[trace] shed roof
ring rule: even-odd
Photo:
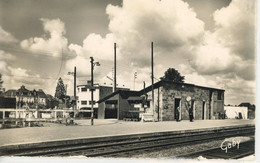
[[[120,94],[124,99],[135,96],[139,96],[140,97],[141,95],[151,91],[152,89],[152,85],[150,85],[150,86],[139,91],[122,90],[118,90],[115,92],[99,100],[98,103],[100,103],[107,100],[112,97],[116,95],[116,94]],[[154,84],[153,85],[153,89],[156,89],[162,86],[170,84],[174,84],[180,86],[190,86],[204,89],[213,90],[222,91],[226,91],[222,89],[220,89],[207,87],[194,85],[195,84],[183,83],[179,83],[170,81],[166,81],[162,80]]]
[[[107,96],[102,99],[101,99],[98,101],[96,102],[100,103],[109,99],[113,97],[118,94],[120,94],[121,97],[125,99],[127,99],[132,96],[136,96],[139,97],[140,95],[139,91],[135,91],[123,90],[116,90],[118,91],[114,92],[111,94]]]
[[[196,85],[187,83],[181,83],[170,81],[160,80],[162,81],[160,81],[156,83],[154,83],[153,88],[156,89],[159,87],[169,84],[175,84],[181,86],[190,86],[204,89],[213,90],[224,91],[226,90],[214,88],[209,87],[201,86]],[[140,92],[148,92],[152,90],[152,85],[150,85],[150,86],[144,89],[140,90]]]

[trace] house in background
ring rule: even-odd
[[[231,106],[224,106],[225,113],[228,119],[248,119],[248,109],[247,107]]]
[[[4,91],[4,97],[15,98],[16,98],[16,93],[17,91],[13,89],[9,90],[8,89],[5,93]]]
[[[242,103],[238,105],[241,107],[247,107],[248,109],[248,119],[255,119],[255,105],[254,104],[246,103]]]
[[[39,91],[33,90],[29,90],[25,88],[26,87],[22,85],[18,90],[9,90],[4,93],[4,97],[16,98],[16,108],[46,108],[47,106],[47,96],[42,89],[37,90]]]
[[[101,119],[109,117],[107,110],[114,108],[114,114],[116,114],[116,118],[120,120],[124,118],[126,112],[131,112],[139,110],[140,113],[144,112],[146,114],[148,113],[153,115],[154,119],[161,121],[169,121],[176,120],[176,111],[179,106],[180,110],[179,119],[185,120],[189,119],[187,105],[190,105],[192,107],[195,119],[219,119],[224,118],[224,90],[214,88],[199,86],[193,84],[181,83],[177,83],[169,81],[159,81],[153,85],[139,91],[117,91],[98,101],[99,105],[98,114]],[[152,104],[152,89],[154,92],[154,104]]]

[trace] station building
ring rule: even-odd
[[[143,115],[152,115],[155,120],[164,121],[171,121],[176,120],[176,111],[179,106],[180,110],[179,118],[183,120],[188,120],[189,118],[188,112],[187,103],[192,107],[195,120],[212,119],[220,118],[223,113],[224,115],[224,90],[185,83],[179,83],[168,81],[160,81],[151,86],[139,91],[119,90],[99,100],[98,115],[98,119],[111,118],[115,118],[121,120],[125,118],[130,115],[135,115],[135,117],[137,112],[139,117]],[[152,89],[154,93],[154,102],[152,102]]]
[[[91,84],[89,81],[86,85],[78,85],[77,88],[77,98],[78,96],[77,105],[77,109],[80,110],[91,110],[91,87],[92,89]],[[107,96],[113,92],[113,87],[109,86],[95,85],[93,87],[93,101],[94,117],[97,118],[99,103],[98,105],[97,101]],[[91,113],[90,112],[89,112],[82,113],[82,116],[85,117],[90,117],[91,115]],[[130,89],[124,88],[118,88],[118,90],[128,90]]]

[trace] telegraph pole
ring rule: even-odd
[[[155,116],[154,118],[155,114],[154,101],[154,85],[153,87],[154,82],[154,78],[153,65],[153,61],[154,63],[153,58],[153,42],[151,42],[151,73],[152,87],[152,102],[153,116],[153,121],[155,121]]]
[[[94,123],[94,110],[93,106],[94,104],[93,95],[93,91],[95,90],[93,82],[94,80],[93,72],[94,68],[94,66],[100,66],[100,63],[98,62],[94,62],[94,61],[93,57],[90,57],[91,61],[90,60],[91,66],[91,89],[90,87],[91,93],[91,125],[95,124]]]
[[[73,75],[74,77],[74,99],[76,102],[76,65],[74,68],[74,72],[68,72],[68,75]],[[76,109],[76,104],[75,102],[73,110],[74,109]],[[67,93],[67,85],[66,87],[66,95]]]
[[[116,78],[116,43],[114,43],[114,83],[113,92],[117,91],[116,90],[116,85],[117,87],[116,83],[117,85]]]
[[[93,83],[93,73],[94,65],[94,61],[93,57],[90,57],[91,61],[90,60],[91,64],[91,125],[94,125],[94,116],[93,101],[93,88],[94,90]]]
[[[74,97],[76,101],[76,65],[74,68]]]
[[[135,89],[135,80],[137,77],[137,72],[135,72],[134,75],[134,91]]]

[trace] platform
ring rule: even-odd
[[[13,145],[23,144],[38,143],[52,141],[56,141],[76,139],[89,138],[112,136],[126,135],[146,133],[160,132],[171,131],[179,131],[183,130],[215,128],[220,127],[242,125],[254,125],[256,121],[252,120],[200,120],[193,122],[186,121],[176,122],[172,121],[160,122],[135,122],[112,120],[94,120],[94,126],[90,126],[90,120],[80,121],[75,121],[80,125],[74,126],[68,126],[56,124],[51,124],[47,127],[28,127],[24,128],[2,129],[0,131],[0,148],[4,146]]]

